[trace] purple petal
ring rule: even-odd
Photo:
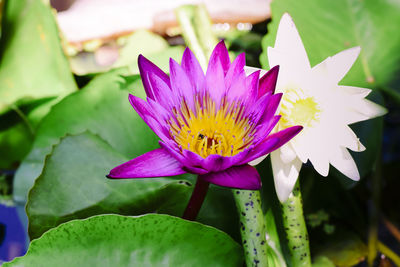
[[[265,112],[266,109],[271,101],[272,97],[268,95],[264,95],[254,103],[250,104],[252,105],[248,104],[247,107],[248,107],[245,115],[250,118],[251,122],[255,124],[259,124],[258,123],[263,116]]]
[[[146,153],[112,169],[107,177],[110,178],[142,178],[151,177],[172,176],[179,175],[185,173],[183,169],[183,165],[179,162],[166,151],[161,148],[159,148]]]
[[[244,70],[245,63],[245,53],[240,53],[235,59],[230,66],[228,71],[225,77],[225,83],[228,90],[237,78],[238,75],[243,74]]]
[[[245,150],[235,155],[230,157],[225,157],[217,154],[209,155],[205,160],[204,158],[201,164],[202,167],[210,172],[216,172],[228,169],[232,166],[237,165],[237,163],[243,161],[249,153],[251,149],[245,149]]]
[[[232,101],[243,98],[246,94],[247,93],[246,88],[246,76],[244,71],[242,72],[240,72],[231,83],[231,85],[227,91],[227,95],[229,100]]]
[[[247,99],[246,103],[251,106],[257,101],[258,97],[258,92],[259,78],[260,70],[254,72],[247,77],[246,78],[246,89]]]
[[[279,143],[280,139],[279,137],[275,137],[271,135],[270,135],[254,147],[247,157],[241,162],[239,163],[243,164],[247,163],[255,159],[265,155],[273,151],[277,145]]]
[[[211,54],[208,66],[207,72],[209,72],[210,67],[212,68],[218,63],[216,62],[220,62],[223,70],[224,76],[226,75],[230,66],[230,60],[228,51],[225,45],[224,41],[220,41],[216,46]]]
[[[265,155],[279,148],[283,145],[285,144],[302,130],[304,128],[301,126],[294,126],[285,129],[274,134],[270,135],[261,142],[255,147],[247,158],[241,163],[246,163]]]
[[[226,91],[224,76],[224,71],[223,69],[220,61],[217,61],[213,64],[212,65],[210,60],[206,75],[206,79],[207,89],[209,94],[216,104],[217,109],[218,108],[223,95]]]
[[[274,94],[277,80],[278,76],[279,69],[279,65],[275,66],[271,69],[265,74],[260,78],[259,84],[259,88],[258,97],[261,97],[262,95],[269,94]]]
[[[183,54],[182,61],[181,65],[184,70],[189,78],[192,84],[195,93],[196,92],[200,92],[204,90],[205,86],[205,76],[203,71],[198,61],[192,52],[189,48],[186,48]]]
[[[154,96],[154,100],[156,101],[165,108],[169,110],[171,110],[173,106],[180,104],[177,100],[177,97],[172,92],[171,88],[158,76],[151,72],[148,76],[149,85],[152,89],[153,94]]]
[[[170,139],[170,135],[168,129],[167,129],[162,125],[158,121],[155,116],[151,111],[147,102],[137,97],[130,94],[129,96],[129,100],[131,104],[135,110],[147,125],[163,140],[168,140]]]
[[[203,179],[208,182],[221,186],[233,188],[252,190],[257,190],[261,188],[261,180],[257,171],[254,167],[247,165],[235,166],[230,168],[226,170],[219,172],[213,172],[199,176],[199,179]]]
[[[272,119],[266,120],[257,126],[256,131],[257,133],[255,138],[253,142],[254,145],[256,145],[266,137],[264,136],[268,136],[272,130],[276,125],[279,121],[281,117],[281,115],[276,115],[275,117],[274,115]]]
[[[176,142],[174,146],[172,143],[173,141],[169,142],[171,143],[167,143],[159,142],[161,147],[165,149],[179,161],[184,165],[183,169],[188,172],[196,174],[203,174],[208,173],[208,171],[198,166],[187,157],[183,155],[182,154],[179,150],[176,145]]]
[[[154,95],[151,89],[148,79],[148,75],[149,73],[153,73],[158,76],[169,86],[169,84],[170,84],[168,75],[166,74],[154,64],[147,59],[143,56],[139,55],[138,59],[138,63],[139,69],[141,76],[143,85],[145,90],[148,97],[154,99]]]
[[[269,96],[269,100],[267,104],[264,106],[264,110],[260,119],[258,122],[259,124],[263,124],[267,121],[271,120],[272,118],[275,114],[281,100],[283,94],[282,93],[278,93],[271,96]],[[269,95],[267,94],[268,95],[264,95],[264,97]]]
[[[173,94],[177,94],[185,99],[189,107],[193,110],[195,109],[194,100],[194,93],[195,93],[192,87],[192,85],[186,74],[186,73],[182,68],[176,61],[171,58],[170,59],[170,77],[172,92]]]

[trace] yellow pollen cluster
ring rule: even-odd
[[[235,103],[227,103],[226,99],[223,99],[218,110],[214,101],[213,102],[209,96],[205,96],[201,99],[203,104],[201,106],[198,97],[195,103],[195,113],[187,105],[183,100],[180,110],[174,110],[176,118],[169,121],[170,127],[170,134],[181,148],[194,152],[204,158],[213,154],[218,154],[222,156],[233,156],[244,150],[252,141],[254,137],[255,127],[249,121],[249,119],[244,117],[244,107]]]
[[[291,89],[284,92],[283,97],[281,101],[280,114],[282,116],[279,122],[281,128],[285,128],[296,125],[301,125],[305,127],[309,127],[319,120],[319,114],[321,110],[313,97],[308,96],[300,89],[295,90]]]

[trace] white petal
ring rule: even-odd
[[[325,72],[325,75],[329,75],[329,80],[337,84],[347,73],[350,69],[354,63],[358,56],[360,52],[360,47],[355,47],[342,51],[335,55],[331,57],[329,57],[319,64],[313,67],[313,73],[316,73],[316,75],[321,75]]]
[[[249,164],[252,166],[259,165],[257,164],[261,163],[268,155],[269,154],[262,156],[248,163]]]
[[[285,13],[282,17],[279,24],[278,30],[274,47],[281,52],[293,62],[297,65],[305,67],[310,68],[310,64],[305,49],[295,25],[292,19],[288,13]],[[270,67],[277,65],[281,65],[282,64],[274,59],[271,60],[270,55],[268,50],[268,55]]]
[[[332,154],[330,161],[333,166],[345,175],[351,179],[357,181],[360,179],[360,176],[356,165],[352,157],[346,148],[342,147],[338,147]]]
[[[286,201],[292,191],[295,184],[299,175],[300,170],[303,163],[296,157],[292,162],[286,164],[281,161],[280,153],[281,153],[280,149],[279,149],[271,153],[271,160],[273,173],[276,192],[280,202]]]
[[[284,145],[280,148],[281,151],[280,156],[283,163],[289,163],[294,160],[297,156],[295,152],[291,147],[290,143],[288,143]]]
[[[309,156],[311,157],[309,159],[312,164],[314,168],[320,175],[325,177],[328,176],[329,172],[329,161],[324,158],[313,157]]]
[[[310,131],[307,137],[307,141],[303,145],[303,149],[307,149],[308,157],[314,168],[319,174],[323,176],[327,176],[329,172],[329,155],[328,157],[329,149],[329,142],[335,138],[335,133],[326,129],[325,126],[320,125]]]
[[[341,129],[342,128],[337,129],[337,143],[341,146],[346,147],[354,151],[361,152],[365,150],[366,149],[362,144],[351,128],[346,125]]]
[[[260,70],[260,77],[262,77],[265,73],[266,75],[267,71],[262,69],[257,68],[249,66],[245,66],[244,68],[246,76],[248,76],[254,72]]]
[[[387,113],[387,109],[367,99],[363,99],[360,104],[354,107],[355,109],[356,110],[365,116],[369,118],[368,119],[377,117],[385,115]]]
[[[361,98],[365,98],[372,90],[370,89],[358,87],[350,86],[345,86],[339,85],[338,87],[340,91],[341,91],[345,94],[355,95],[360,97]]]

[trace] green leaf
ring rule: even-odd
[[[241,247],[224,233],[204,225],[165,215],[148,215],[137,217],[127,217],[112,215],[94,216],[85,220],[77,220],[69,222],[47,232],[40,238],[32,242],[26,255],[16,259],[10,263],[5,263],[3,267],[12,266],[93,266],[218,266],[243,266],[243,257]]]
[[[268,46],[274,46],[279,20],[284,12],[288,12],[292,17],[303,41],[312,66],[317,64],[326,58],[350,47],[361,46],[361,54],[348,74],[341,83],[347,85],[351,85],[372,88],[390,84],[400,73],[400,36],[397,31],[400,24],[400,6],[397,1],[385,0],[380,1],[368,0],[364,1],[352,0],[322,0],[318,1],[310,0],[301,1],[293,0],[282,0],[271,2],[272,22],[268,28],[269,32],[263,40],[263,53],[260,58],[261,63],[265,68],[269,67],[266,53]]]
[[[28,191],[34,181],[40,174],[43,168],[45,156],[50,153],[52,145],[58,143],[60,138],[68,134],[77,134],[89,130],[98,135],[119,152],[129,158],[133,158],[158,147],[157,137],[141,119],[131,106],[128,100],[129,90],[134,94],[140,97],[144,97],[144,91],[139,77],[122,78],[119,74],[122,70],[116,70],[96,77],[83,89],[68,96],[54,106],[49,114],[44,118],[37,131],[36,136],[32,149],[17,171],[14,182],[14,199],[19,202],[25,202]]]
[[[354,266],[360,262],[366,257],[368,253],[368,249],[366,245],[362,242],[358,236],[352,233],[347,231],[342,232],[338,233],[326,243],[318,243],[319,251],[315,254],[319,257],[323,256],[328,258],[335,266],[348,267]]]
[[[187,195],[190,188],[184,181],[180,181],[175,178],[156,178],[111,180],[104,177],[112,168],[128,160],[113,149],[106,143],[98,137],[89,133],[85,133],[75,136],[68,136],[62,139],[60,143],[54,147],[53,151],[46,159],[44,170],[38,178],[30,192],[26,208],[29,220],[29,226],[28,230],[31,238],[37,238],[45,231],[69,220],[88,217],[100,214],[115,213],[125,215],[137,215],[156,211],[166,205],[172,205],[177,202],[182,202]]]
[[[0,114],[8,111],[11,105],[17,104],[28,103],[39,98],[44,98],[65,95],[77,89],[75,82],[69,68],[68,62],[63,53],[60,42],[58,29],[53,15],[50,6],[41,0],[20,0],[18,1],[5,1],[3,9],[2,29],[0,47]]]
[[[32,134],[28,128],[24,123],[20,122],[12,127],[0,132],[0,151],[3,151],[0,155],[0,169],[15,169],[18,165],[18,163],[29,151],[33,141],[33,137]]]
[[[335,267],[334,263],[333,262],[329,260],[329,258],[322,256],[319,257],[318,256],[312,264],[312,267]]]
[[[48,99],[42,98],[38,100],[20,107],[13,106],[13,109],[0,116],[0,141],[0,150],[6,152],[0,154],[0,168],[14,170],[29,152],[34,140],[34,135],[40,121],[49,111],[52,105],[54,105],[58,100],[54,98]]]

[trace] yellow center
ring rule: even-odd
[[[309,127],[319,120],[320,109],[314,98],[310,96],[305,95],[301,89],[296,90],[292,89],[285,91],[281,102],[280,113],[282,116],[279,123],[281,128],[285,128],[296,125],[301,125],[305,127]]]
[[[254,137],[255,127],[250,123],[249,119],[244,116],[244,107],[236,103],[227,103],[226,99],[223,99],[219,109],[217,109],[214,101],[208,96],[204,96],[202,100],[203,105],[200,105],[200,101],[195,101],[195,113],[189,108],[185,102],[182,102],[181,109],[174,111],[176,118],[169,121],[170,127],[170,133],[181,149],[187,149],[205,158],[210,155],[214,154],[218,154],[222,156],[233,156],[244,150],[250,144]]]

